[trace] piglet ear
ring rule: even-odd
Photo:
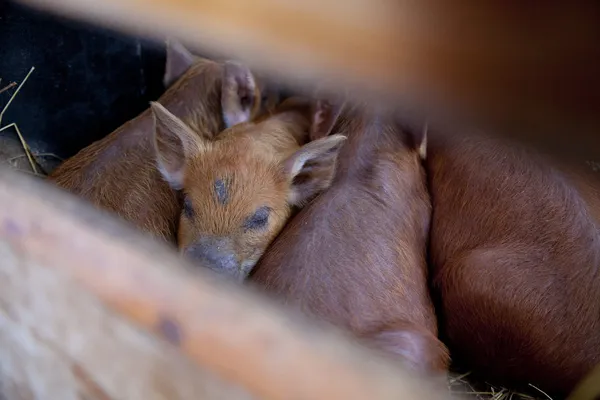
[[[223,116],[226,127],[230,127],[239,123],[246,122],[250,120],[260,106],[260,102],[259,91],[254,77],[250,70],[245,66],[232,61],[229,61],[224,64],[224,72],[222,84],[221,103],[223,112]]]
[[[315,140],[329,135],[342,110],[343,104],[333,104],[326,100],[318,100],[313,104],[311,126],[309,134],[310,136],[310,140]]]
[[[346,139],[343,135],[337,134],[310,142],[302,147],[285,161],[285,170],[291,183],[288,198],[288,202],[293,205],[300,206],[307,202],[316,195],[330,186],[334,176],[337,158],[340,150]]]
[[[166,51],[166,61],[165,72],[163,80],[164,87],[168,87],[170,86],[185,73],[194,62],[196,57],[191,53],[179,42],[171,38],[167,40]]]
[[[165,179],[173,189],[177,190],[181,189],[183,185],[184,171],[186,160],[193,156],[199,149],[201,138],[197,135],[182,121],[157,102],[151,102],[151,109],[154,119],[154,144],[157,166],[161,173]]]

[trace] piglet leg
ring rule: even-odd
[[[373,333],[364,336],[365,341],[371,346],[384,352],[387,356],[391,356],[402,363],[411,370],[431,378],[436,385],[445,388],[447,384],[447,370],[449,362],[449,354],[443,343],[439,341],[437,337],[425,328],[406,321],[400,321],[395,323],[389,324]]]

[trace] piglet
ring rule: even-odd
[[[315,135],[328,128],[331,119],[331,108],[313,106],[309,100],[289,99],[270,115],[266,115],[252,122],[241,123],[220,133],[215,140],[209,140],[157,103],[151,104],[155,120],[155,147],[158,169],[173,189],[180,191],[183,198],[183,208],[179,219],[178,244],[182,253],[198,264],[233,279],[243,280],[294,211],[330,185],[334,170],[337,153],[345,139],[343,135],[333,135],[307,143],[310,132]]]
[[[136,118],[126,123],[111,134],[87,147],[55,169],[48,179],[55,184],[85,199],[100,208],[113,212],[143,230],[169,242],[174,242],[181,206],[178,196],[157,168],[153,140],[153,113],[148,109]],[[195,135],[208,139],[214,138],[222,129],[251,119],[261,113],[261,107],[268,103],[261,100],[263,93],[270,93],[269,102],[275,101],[276,94],[265,91],[261,92],[261,86],[247,68],[237,63],[229,62],[220,63],[194,56],[179,43],[170,41],[167,47],[167,56],[164,83],[168,88],[158,101],[193,129]]]
[[[443,344],[438,340],[436,318],[428,290],[426,255],[431,209],[422,161],[424,155],[424,135],[408,133],[392,116],[368,111],[363,106],[333,107],[339,115],[331,133],[347,135],[348,141],[340,152],[337,170],[330,188],[299,212],[284,229],[254,269],[251,279],[258,287],[307,314],[335,325],[351,332],[365,344],[374,347],[403,362],[415,371],[437,377],[442,382],[447,370],[448,354]]]
[[[597,180],[580,170],[555,165],[536,152],[496,139],[485,134],[440,132],[430,135],[427,165],[433,204],[430,250],[434,296],[438,298],[441,315],[441,330],[454,359],[487,380],[515,388],[530,388],[530,383],[556,398],[564,398],[579,380],[600,361],[600,186]]]

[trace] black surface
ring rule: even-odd
[[[34,151],[53,153],[64,158],[71,156],[84,147],[107,134],[148,107],[148,102],[159,97],[163,90],[162,77],[164,70],[164,45],[129,37],[31,10],[7,1],[0,1],[0,88],[13,81],[20,82],[32,66],[36,68],[5,114],[2,124],[17,123],[26,139]],[[8,101],[11,91],[0,94],[0,108]]]

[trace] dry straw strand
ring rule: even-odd
[[[16,82],[11,82],[11,83],[1,89],[0,90],[0,94],[16,86]]]
[[[34,174],[39,174],[36,165],[36,163],[32,155],[31,149],[25,140],[21,132],[16,123],[12,123],[3,127],[2,127],[2,120],[4,115],[6,111],[13,101],[35,68],[33,65],[25,77],[21,82],[4,107],[0,113],[0,132],[1,132],[10,128],[14,128],[25,152],[32,170]],[[10,84],[1,90],[3,91],[8,90],[7,88],[12,87]]]

